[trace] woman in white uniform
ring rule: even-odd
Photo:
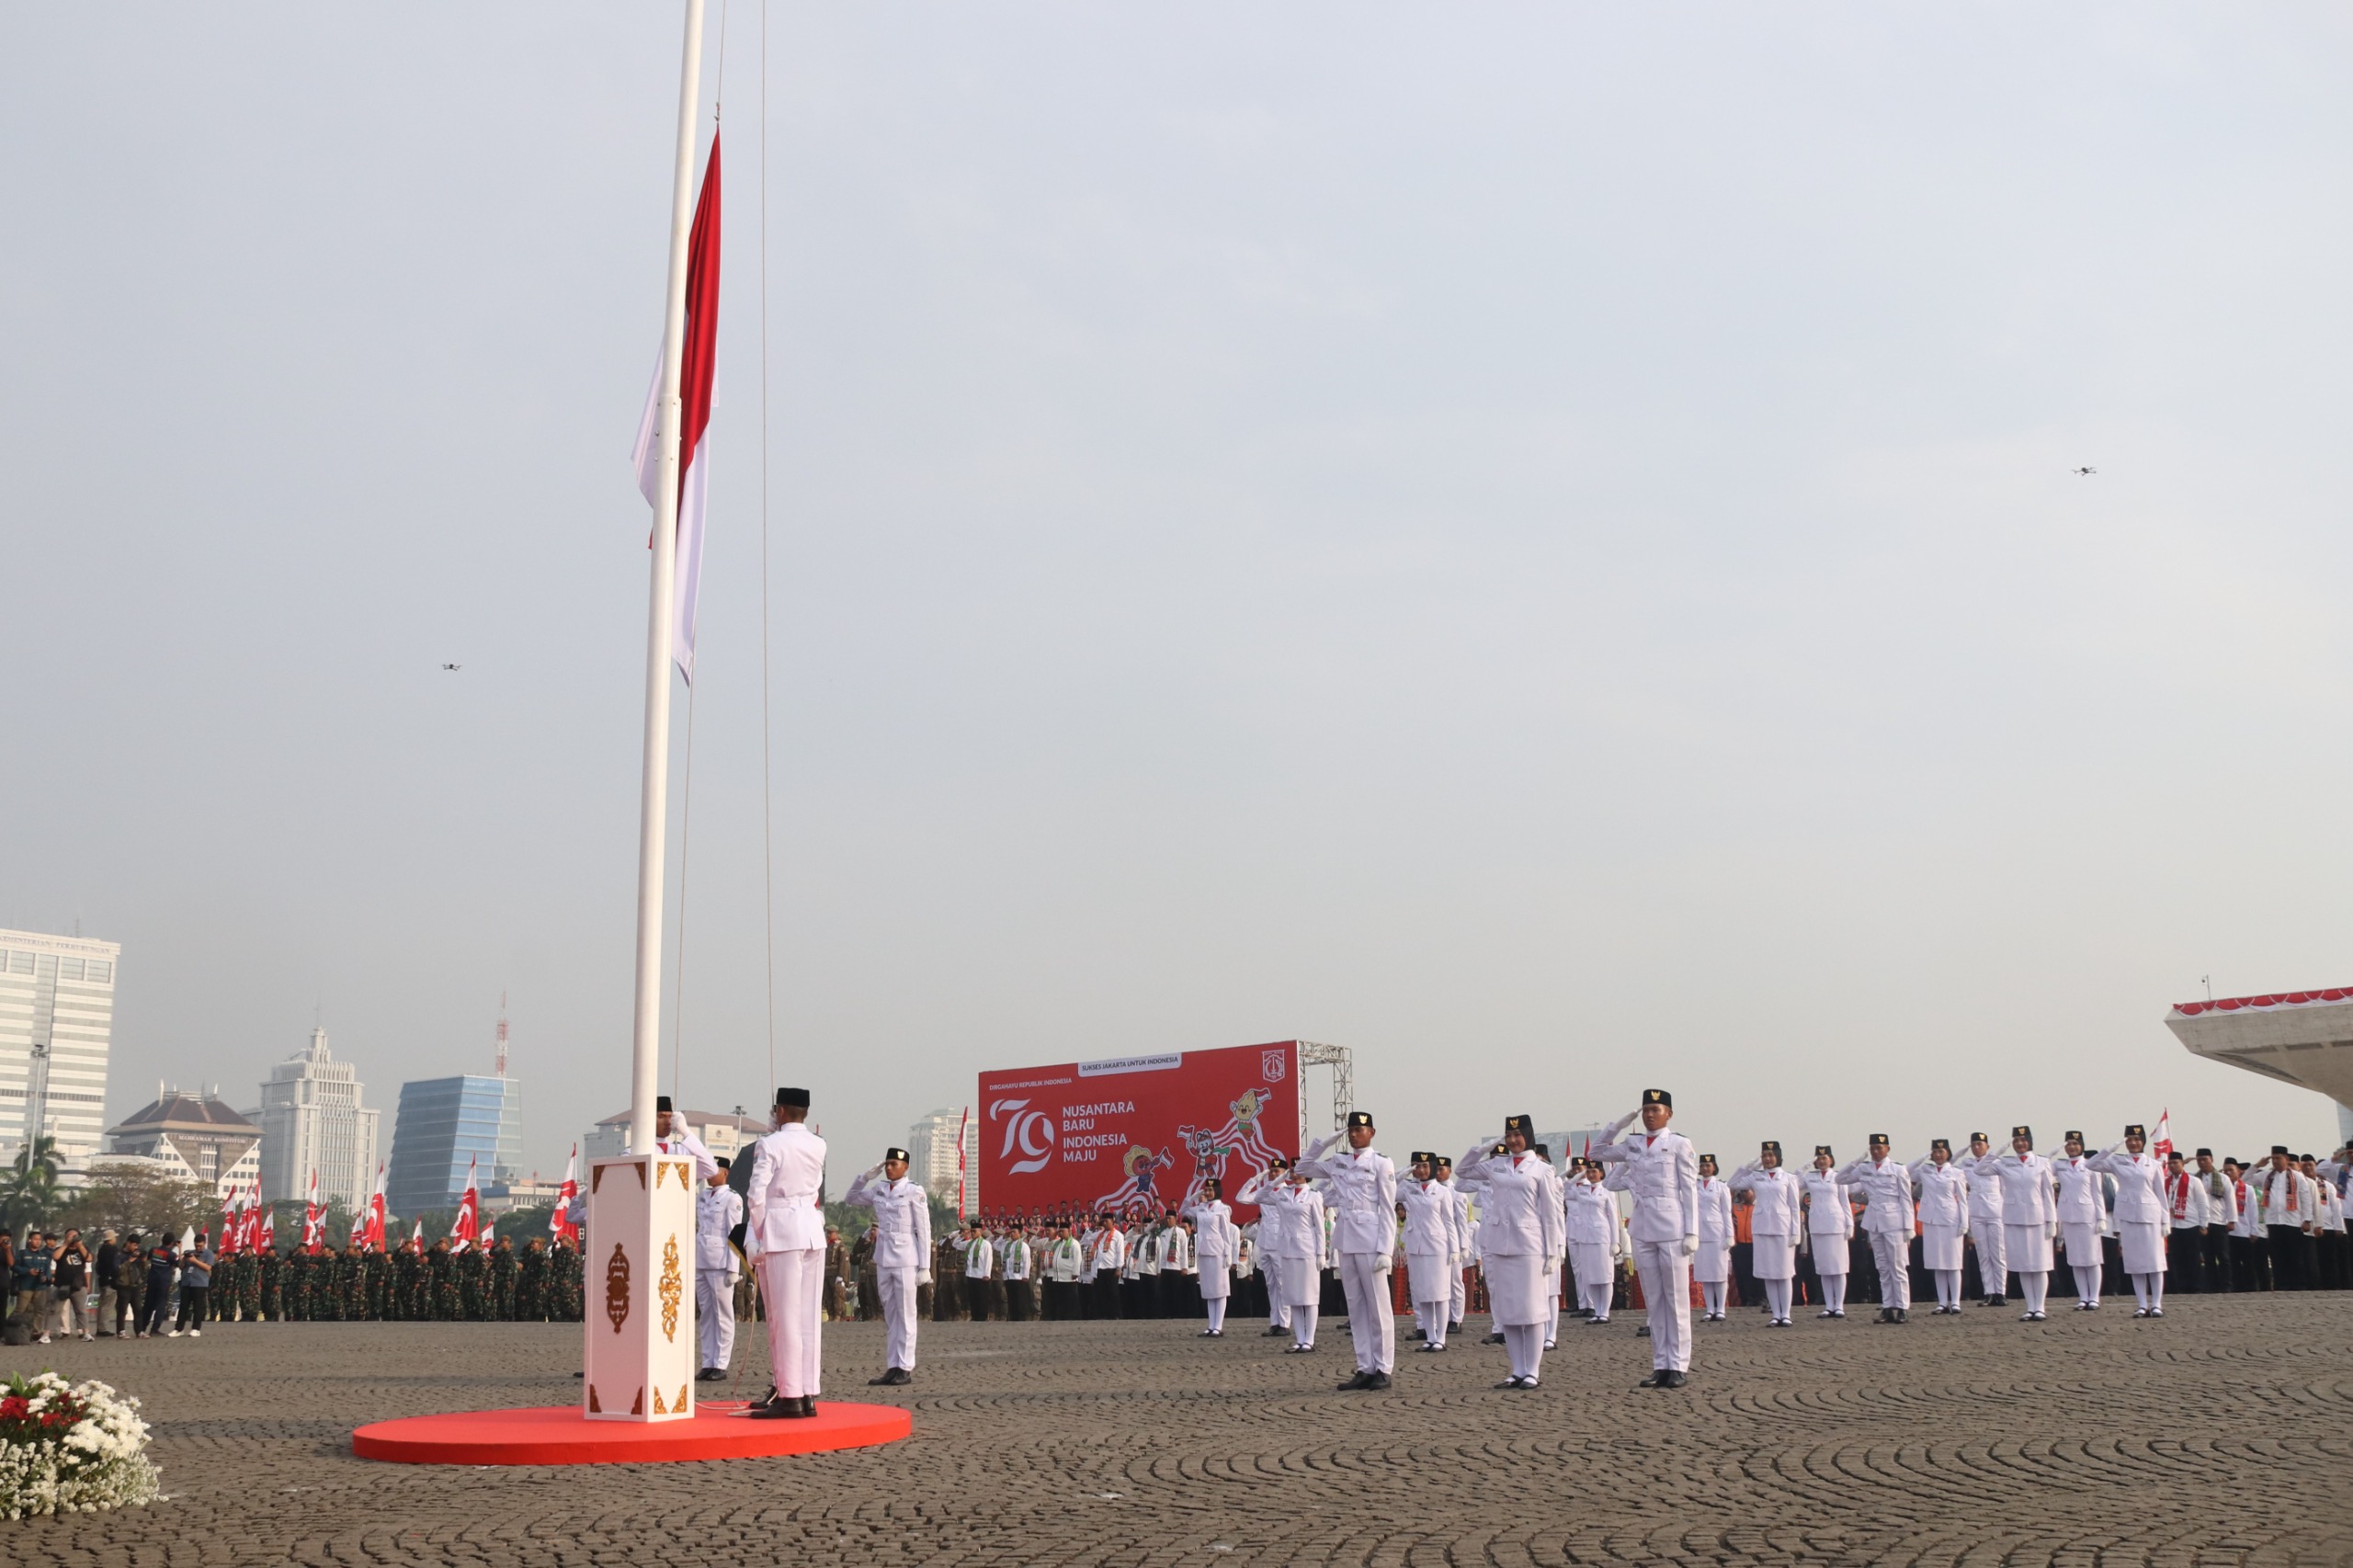
[[[1494,1320],[1504,1333],[1510,1372],[1499,1388],[1531,1391],[1539,1386],[1544,1328],[1551,1313],[1546,1297],[1564,1255],[1563,1210],[1554,1168],[1531,1152],[1533,1118],[1517,1115],[1506,1119],[1503,1153],[1491,1156],[1475,1145],[1457,1166],[1457,1184],[1480,1195],[1482,1261]]]
[[[2146,1151],[2145,1131],[2142,1124],[2129,1124],[2120,1143],[2089,1162],[2095,1168],[2114,1178],[2118,1186],[2114,1212],[2123,1266],[2136,1295],[2136,1318],[2162,1317],[2163,1290],[2167,1266],[2166,1241],[2171,1217],[2165,1195],[2165,1171],[2159,1161]]]
[[[1970,1185],[1966,1173],[1953,1161],[1949,1140],[1934,1139],[1928,1157],[1910,1167],[1917,1199],[1924,1265],[1935,1280],[1939,1303],[1934,1311],[1939,1315],[1959,1314],[1963,1270],[1963,1242],[1970,1221]]]
[[[1692,1263],[1692,1276],[1702,1287],[1704,1322],[1724,1322],[1727,1284],[1731,1278],[1731,1251],[1733,1241],[1732,1195],[1728,1184],[1718,1175],[1718,1163],[1712,1154],[1699,1155],[1699,1247]]]
[[[1404,1243],[1410,1300],[1423,1339],[1418,1351],[1429,1353],[1444,1351],[1450,1298],[1449,1272],[1457,1243],[1455,1233],[1455,1193],[1435,1178],[1435,1158],[1428,1151],[1412,1153],[1409,1179],[1398,1186],[1398,1203],[1404,1223]]]
[[[1990,1167],[2002,1193],[2006,1269],[2019,1279],[2027,1309],[2020,1322],[2045,1322],[2045,1302],[2058,1220],[2052,1169],[2047,1158],[2033,1152],[2031,1127],[2022,1124],[2013,1128],[2011,1150],[1990,1162]],[[1989,1162],[1981,1161],[1975,1170],[1986,1171]]]
[[[2067,1131],[2060,1153],[2048,1158],[2058,1185],[2057,1214],[2062,1245],[2069,1260],[2077,1292],[2076,1311],[2093,1311],[2098,1307],[2104,1267],[2103,1244],[2108,1215],[2101,1172],[2091,1163],[2080,1131]]]
[[[1750,1191],[1754,1200],[1751,1221],[1752,1271],[1765,1292],[1772,1327],[1790,1327],[1797,1252],[1806,1233],[1802,1179],[1782,1168],[1779,1142],[1764,1141],[1757,1160],[1734,1172],[1727,1184],[1732,1189]]]
[[[1836,1163],[1831,1145],[1817,1145],[1813,1172],[1802,1180],[1808,1223],[1807,1241],[1823,1290],[1824,1308],[1817,1317],[1843,1321],[1847,1279],[1849,1267],[1848,1245],[1856,1226],[1849,1195],[1834,1176]]]
[[[1603,1187],[1605,1168],[1597,1162],[1583,1162],[1563,1193],[1565,1235],[1581,1305],[1590,1324],[1606,1324],[1609,1321],[1617,1260],[1625,1255],[1625,1229],[1616,1195]]]
[[[1231,1208],[1222,1200],[1222,1180],[1213,1177],[1203,1180],[1199,1200],[1183,1211],[1183,1217],[1191,1221],[1195,1226],[1194,1250],[1199,1291],[1209,1324],[1201,1337],[1222,1337],[1224,1319],[1243,1244],[1240,1232],[1233,1223]]]

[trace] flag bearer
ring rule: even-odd
[[[1729,1183],[1735,1189],[1752,1193],[1752,1270],[1765,1292],[1771,1327],[1791,1327],[1791,1310],[1797,1253],[1806,1235],[1803,1181],[1782,1167],[1782,1150],[1779,1141],[1763,1141],[1758,1158],[1734,1173]]]
[[[2019,1278],[2027,1310],[2021,1316],[2023,1323],[2046,1321],[2045,1301],[2058,1223],[2054,1175],[2049,1159],[2033,1152],[2031,1127],[2022,1124],[2013,1128],[2011,1150],[1990,1162],[2001,1190],[2004,1220],[2004,1243],[2008,1270]]]
[[[2090,1162],[2095,1168],[2113,1177],[2119,1185],[2113,1212],[2118,1228],[2121,1260],[2136,1294],[2136,1318],[2161,1318],[2170,1218],[2165,1196],[2165,1168],[2147,1150],[2144,1127],[2137,1123],[2126,1126],[2121,1142]]]
[[[722,1156],[697,1196],[697,1310],[701,1367],[697,1376],[701,1381],[723,1379],[730,1365],[735,1332],[734,1286],[739,1271],[739,1257],[730,1235],[745,1219],[745,1200],[728,1185],[732,1161]]]
[[[1509,1373],[1499,1388],[1525,1391],[1539,1387],[1548,1286],[1564,1252],[1563,1209],[1552,1165],[1531,1153],[1532,1116],[1508,1116],[1501,1153],[1491,1154],[1475,1145],[1459,1166],[1461,1186],[1478,1193],[1481,1211],[1479,1247],[1492,1317],[1505,1338]]]
[[[1299,1165],[1300,1170],[1325,1180],[1332,1189],[1333,1241],[1347,1301],[1358,1372],[1341,1389],[1376,1391],[1392,1387],[1395,1323],[1390,1294],[1390,1275],[1393,1266],[1397,1187],[1393,1162],[1372,1148],[1375,1128],[1370,1112],[1350,1111],[1344,1132],[1319,1141]],[[1346,1152],[1333,1149],[1344,1136]]]
[[[1823,1294],[1823,1310],[1817,1314],[1822,1319],[1843,1320],[1847,1280],[1850,1264],[1849,1243],[1856,1228],[1850,1198],[1836,1174],[1832,1145],[1816,1145],[1813,1173],[1804,1178],[1808,1227],[1807,1243]]]
[[[824,1252],[824,1176],[826,1144],[805,1126],[811,1096],[805,1088],[779,1087],[776,1094],[771,1131],[756,1144],[745,1233],[758,1257],[759,1278],[766,1309],[774,1388],[771,1398],[751,1411],[756,1418],[813,1418],[816,1394],[820,1392],[823,1267]]]
[[[1881,1309],[1877,1321],[1882,1324],[1906,1324],[1910,1301],[1908,1261],[1910,1244],[1916,1223],[1910,1175],[1906,1167],[1892,1158],[1889,1137],[1882,1132],[1870,1135],[1868,1157],[1852,1163],[1838,1174],[1840,1181],[1863,1194],[1869,1200],[1862,1225],[1870,1241],[1881,1283]]]
[[[2006,1306],[2009,1268],[2006,1241],[2003,1187],[1992,1166],[1995,1152],[1985,1132],[1972,1132],[1969,1153],[1956,1161],[1969,1183],[1968,1242],[1974,1250],[1980,1280],[1981,1306]]]
[[[847,1203],[872,1210],[874,1244],[872,1264],[886,1331],[886,1370],[869,1383],[881,1387],[910,1383],[916,1358],[916,1294],[921,1286],[931,1282],[932,1243],[928,1196],[924,1188],[907,1179],[908,1157],[905,1148],[890,1147],[882,1163],[859,1175],[845,1196]]]
[[[1716,1159],[1712,1154],[1700,1154],[1698,1161],[1699,1189],[1699,1248],[1693,1260],[1692,1274],[1701,1286],[1706,1322],[1724,1322],[1727,1284],[1731,1277],[1731,1251],[1733,1236],[1732,1194],[1729,1185],[1719,1176]]]
[[[1674,1104],[1668,1090],[1645,1089],[1638,1110],[1614,1123],[1608,1142],[1588,1153],[1588,1158],[1622,1165],[1635,1204],[1630,1232],[1652,1332],[1653,1373],[1641,1386],[1675,1389],[1685,1386],[1690,1357],[1689,1286],[1690,1264],[1699,1246],[1697,1156],[1689,1142],[1668,1129]],[[1624,1137],[1626,1128],[1639,1117],[1643,1131],[1639,1136]]]
[[[1964,1262],[1963,1239],[1968,1228],[1972,1199],[1971,1183],[1962,1169],[1953,1162],[1949,1140],[1933,1139],[1928,1157],[1909,1168],[1917,1197],[1924,1264],[1934,1278],[1938,1297],[1938,1315],[1959,1314]]]

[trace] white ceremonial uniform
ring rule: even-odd
[[[1326,1181],[1333,1190],[1334,1242],[1347,1303],[1352,1345],[1359,1372],[1392,1374],[1396,1327],[1390,1290],[1396,1235],[1397,1183],[1393,1163],[1369,1145],[1361,1150],[1336,1146],[1341,1134],[1320,1141],[1298,1167]]]
[[[1637,1131],[1588,1152],[1588,1158],[1627,1165],[1634,1206],[1630,1229],[1635,1265],[1642,1280],[1651,1335],[1654,1370],[1688,1371],[1690,1360],[1689,1266],[1699,1241],[1697,1153],[1688,1140],[1668,1129],[1654,1134]]]
[[[2053,1258],[2052,1242],[2058,1221],[2054,1176],[2049,1161],[2040,1153],[2006,1151],[1976,1167],[1981,1171],[1990,1165],[2001,1192],[2006,1266],[2019,1279],[2029,1316],[2042,1315]]]
[[[2063,1150],[2047,1156],[2058,1186],[2057,1211],[2062,1243],[2076,1284],[2079,1308],[2097,1308],[2104,1265],[2103,1241],[2109,1219],[2101,1174],[2089,1156],[2067,1156]]]
[[[1692,1278],[1702,1285],[1710,1314],[1720,1319],[1723,1312],[1723,1287],[1731,1278],[1731,1250],[1733,1243],[1732,1193],[1728,1185],[1721,1176],[1699,1177],[1699,1246],[1692,1260]],[[1716,1287],[1711,1295],[1706,1288]]]
[[[1598,1181],[1581,1176],[1566,1183],[1563,1194],[1564,1236],[1578,1290],[1579,1304],[1592,1313],[1592,1322],[1604,1324],[1608,1321],[1614,1290],[1616,1261],[1626,1254],[1625,1229],[1616,1193]]]
[[[1984,1299],[1990,1301],[2006,1298],[2008,1267],[2002,1186],[1992,1166],[1998,1153],[1990,1147],[1983,1160],[1972,1152],[1952,1162],[1961,1167],[1969,1182],[1968,1236],[1976,1252]]]
[[[1242,1232],[1233,1223],[1231,1208],[1221,1199],[1197,1203],[1182,1212],[1196,1225],[1195,1248],[1199,1288],[1211,1332],[1222,1334],[1233,1279],[1242,1265],[1245,1244]]]
[[[735,1329],[733,1289],[739,1274],[738,1256],[730,1239],[734,1226],[744,1222],[746,1211],[743,1198],[724,1184],[715,1188],[706,1184],[697,1194],[697,1312],[701,1366],[724,1370],[731,1365]]]
[[[823,1190],[826,1144],[802,1123],[790,1121],[757,1141],[748,1197],[747,1244],[755,1253],[767,1319],[775,1392],[787,1399],[816,1396],[820,1390],[823,1277],[825,1243]]]
[[[1785,1326],[1790,1323],[1797,1250],[1805,1233],[1806,1221],[1802,1205],[1803,1181],[1781,1165],[1768,1169],[1753,1163],[1734,1172],[1728,1184],[1735,1190],[1748,1190],[1754,1199],[1751,1218],[1752,1271],[1764,1290],[1773,1323]]]
[[[1451,1291],[1449,1281],[1459,1241],[1456,1225],[1456,1195],[1446,1184],[1410,1178],[1399,1186],[1399,1199],[1405,1210],[1404,1239],[1408,1290],[1416,1320],[1427,1344],[1444,1347]]]
[[[1443,1185],[1455,1191],[1458,1250],[1452,1267],[1449,1316],[1449,1328],[1461,1324],[1468,1301],[1468,1272],[1477,1256],[1470,1195],[1460,1190],[1450,1176]]]
[[[1530,1152],[1489,1157],[1474,1147],[1456,1165],[1456,1179],[1463,1187],[1478,1191],[1480,1212],[1478,1243],[1493,1321],[1505,1335],[1511,1376],[1533,1382],[1540,1375],[1542,1334],[1550,1314],[1547,1291],[1566,1245],[1564,1210],[1551,1162]]]
[[[1963,1240],[1969,1225],[1971,1186],[1965,1172],[1949,1159],[1939,1166],[1930,1155],[1909,1167],[1917,1199],[1924,1267],[1930,1271],[1936,1282],[1940,1310],[1958,1310],[1964,1266]]]
[[[1851,1199],[1834,1175],[1810,1170],[1802,1178],[1807,1205],[1808,1243],[1816,1274],[1823,1286],[1824,1313],[1843,1316],[1847,1278],[1850,1269],[1849,1242],[1855,1228]]]
[[[2148,1312],[2161,1311],[2164,1277],[2167,1269],[2166,1244],[2171,1219],[2164,1190],[2165,1176],[2162,1161],[2145,1151],[2137,1155],[2126,1152],[2120,1142],[2089,1162],[2118,1183],[2113,1212],[2123,1267],[2133,1284],[2138,1310]]]
[[[928,1197],[925,1187],[905,1177],[891,1180],[878,1168],[861,1174],[844,1197],[847,1203],[872,1210],[875,1242],[872,1259],[886,1333],[886,1369],[915,1369],[917,1346],[916,1308],[919,1282],[930,1270],[933,1249]]]
[[[1861,1226],[1870,1241],[1880,1278],[1882,1307],[1896,1311],[1908,1311],[1910,1303],[1909,1244],[1915,1232],[1915,1221],[1909,1169],[1892,1156],[1874,1160],[1869,1156],[1851,1162],[1838,1173],[1839,1179],[1869,1200]]]
[[[683,1121],[673,1116],[673,1132],[667,1137],[656,1137],[656,1149],[664,1156],[674,1159],[684,1156],[693,1160],[696,1180],[704,1183],[719,1169],[715,1158],[699,1138],[687,1129]]]

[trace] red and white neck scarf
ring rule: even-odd
[[[2175,1219],[2179,1220],[2186,1217],[2188,1193],[2189,1189],[2189,1177],[2185,1172],[2173,1177],[2172,1212]]]

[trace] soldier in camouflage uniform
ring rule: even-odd
[[[262,1288],[260,1256],[256,1249],[239,1256],[235,1279],[239,1322],[249,1324],[260,1322]]]
[[[259,1274],[258,1308],[261,1317],[273,1322],[283,1322],[285,1318],[282,1298],[283,1275],[281,1256],[273,1248],[263,1252],[257,1259]]]
[[[482,1322],[485,1314],[486,1256],[479,1244],[453,1255],[453,1271],[457,1290],[456,1314],[459,1321]]]
[[[397,1313],[398,1321],[421,1321],[424,1316],[422,1301],[424,1272],[423,1257],[413,1238],[402,1244],[392,1257],[392,1282],[388,1291],[388,1309]]]
[[[545,1321],[548,1316],[545,1290],[548,1257],[543,1238],[533,1237],[517,1259],[514,1315],[517,1321],[532,1322]]]
[[[506,1238],[499,1238],[488,1261],[490,1279],[489,1315],[493,1321],[515,1321],[517,1305],[519,1262],[511,1244]]]
[[[337,1260],[334,1278],[341,1321],[362,1322],[365,1316],[364,1269],[359,1249],[355,1245],[347,1244]]]
[[[427,1297],[426,1317],[433,1321],[451,1321],[457,1316],[457,1294],[449,1244],[446,1238],[433,1244],[425,1259]]]
[[[560,1237],[551,1252],[548,1278],[551,1319],[560,1322],[580,1322],[584,1308],[583,1264],[580,1252]]]
[[[362,1266],[365,1276],[366,1315],[372,1321],[392,1321],[390,1298],[392,1278],[391,1258],[381,1251],[371,1248],[364,1255]]]

